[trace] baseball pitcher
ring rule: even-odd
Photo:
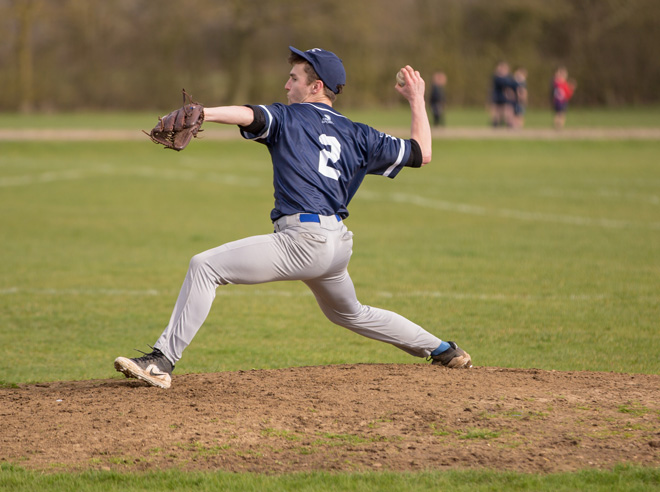
[[[116,370],[160,388],[170,388],[173,369],[209,314],[218,287],[230,284],[256,284],[275,281],[300,280],[312,291],[323,313],[333,322],[366,337],[391,344],[416,357],[430,357],[432,363],[452,368],[472,367],[470,356],[453,342],[444,341],[402,316],[387,310],[360,304],[347,269],[352,251],[352,234],[345,224],[349,203],[367,174],[395,178],[404,167],[418,168],[430,162],[432,151],[431,132],[425,106],[425,83],[418,72],[407,66],[401,69],[395,88],[411,105],[411,139],[396,138],[349,119],[332,108],[347,80],[342,62],[334,53],[317,48],[304,51],[289,46],[291,68],[285,87],[288,104],[229,106],[206,108],[193,102],[159,120],[151,135],[155,141],[175,150],[182,150],[197,133],[202,122],[237,125],[243,138],[266,145],[272,159],[275,204],[270,216],[274,227],[273,233],[240,239],[193,256],[168,325],[149,353],[139,358],[118,357],[114,363]]]

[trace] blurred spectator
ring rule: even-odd
[[[504,126],[511,126],[513,118],[513,110],[511,102],[514,100],[514,93],[513,89],[514,85],[513,78],[511,77],[509,64],[504,61],[500,61],[496,66],[492,80],[491,105],[491,123],[493,127]]]
[[[514,71],[513,78],[515,87],[514,92],[513,119],[513,127],[518,128],[522,128],[524,125],[524,118],[528,100],[527,83],[527,69],[520,67]]]
[[[447,78],[445,72],[437,72],[433,74],[432,81],[432,85],[430,99],[430,104],[433,116],[433,126],[445,126],[445,112],[446,96],[445,87],[447,82]]]
[[[557,129],[561,129],[565,126],[566,113],[569,101],[572,97],[577,86],[577,84],[573,79],[567,80],[568,73],[566,68],[562,66],[557,69],[554,76],[552,92],[554,116],[554,127]]]

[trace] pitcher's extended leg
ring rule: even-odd
[[[392,344],[412,355],[420,357],[428,357],[443,341],[399,314],[371,306],[363,305],[358,301],[353,283],[347,271],[343,270],[334,276],[311,280],[305,282],[313,292],[320,307],[329,320],[352,331],[366,337]]]

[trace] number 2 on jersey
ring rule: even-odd
[[[319,157],[319,164],[318,169],[321,174],[334,180],[338,180],[341,173],[340,171],[328,165],[329,161],[334,164],[339,160],[341,151],[341,145],[337,138],[322,133],[319,137],[319,141],[325,146],[329,146],[331,150],[325,149],[321,149]]]

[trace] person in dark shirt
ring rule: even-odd
[[[444,126],[445,124],[446,87],[447,77],[444,72],[437,72],[433,74],[430,100],[430,105],[432,110],[433,120],[433,126]]]
[[[500,61],[496,66],[495,70],[492,77],[491,102],[491,124],[493,127],[506,126],[511,126],[513,117],[512,105],[511,103],[514,97],[514,90],[513,92],[514,83],[510,73],[510,69],[509,64],[505,61]]]

